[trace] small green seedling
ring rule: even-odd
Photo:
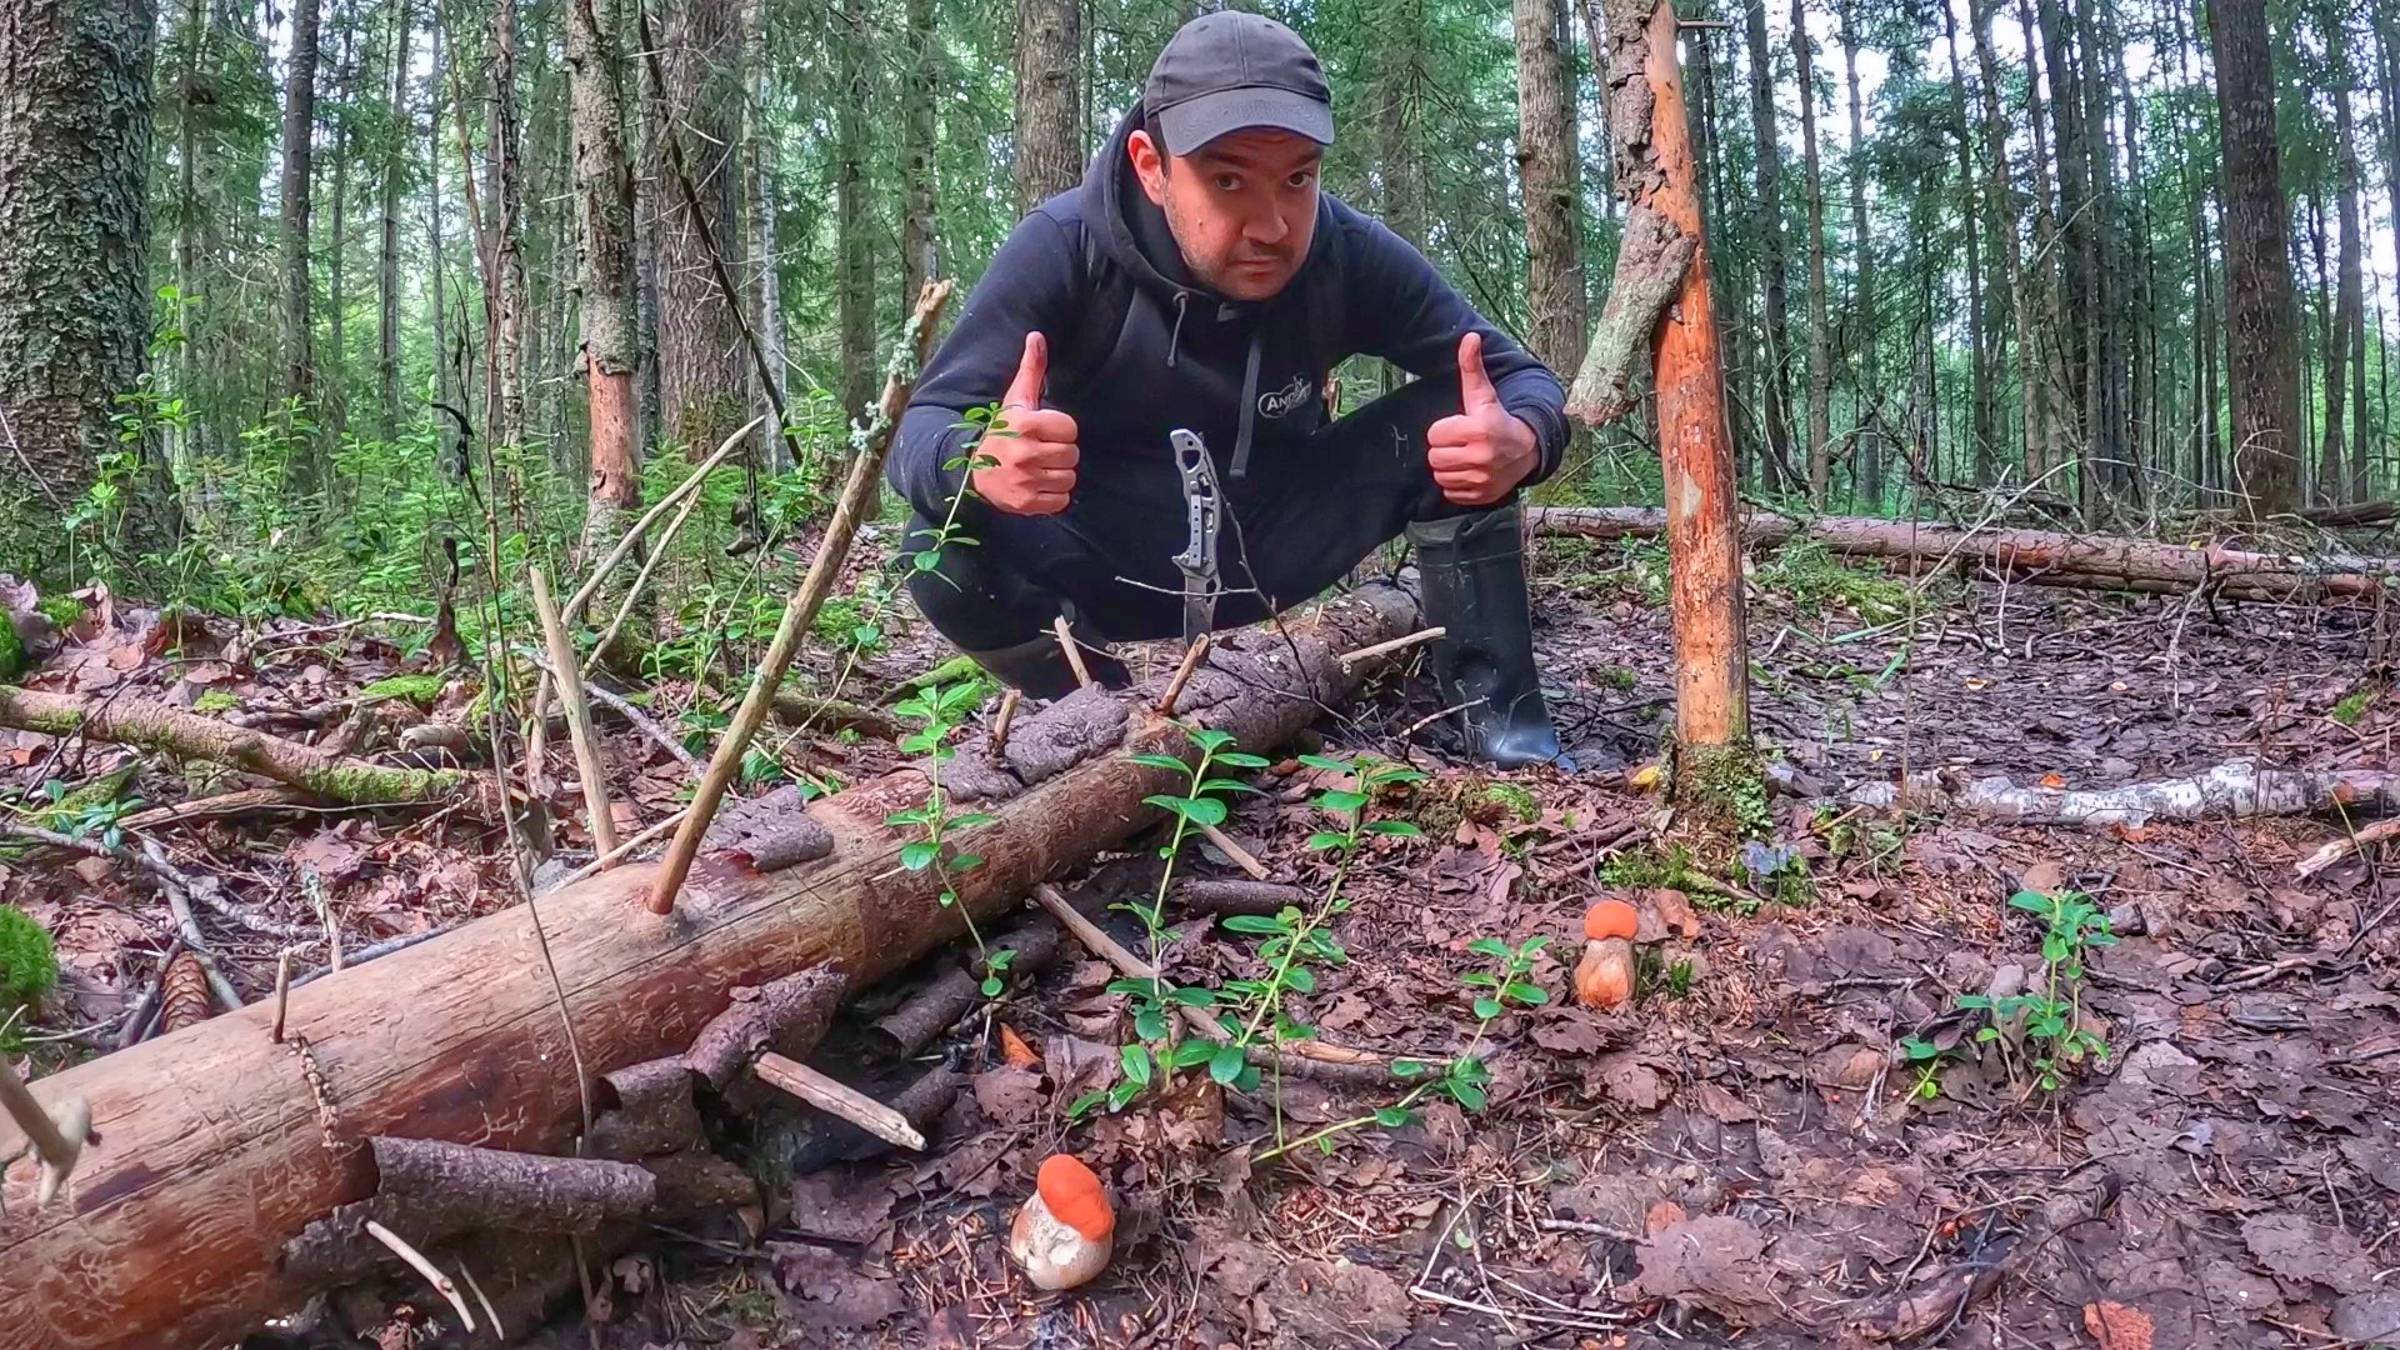
[[[2023,889],[2011,897],[2009,906],[2033,913],[2046,922],[2042,945],[2044,976],[2042,991],[1995,999],[1984,995],[1960,996],[1958,1007],[1989,1012],[1994,1023],[1978,1032],[1978,1041],[1991,1043],[2003,1036],[1998,1024],[2023,1018],[2025,1034],[2036,1050],[2033,1065],[2040,1089],[2054,1092],[2061,1084],[2061,1072],[2090,1058],[2105,1061],[2110,1051],[2103,1037],[2082,1025],[2080,1010],[2085,955],[2092,949],[2117,943],[2106,916],[2085,893],[2069,890],[2056,895]]]

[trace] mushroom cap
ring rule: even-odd
[[[1639,914],[1631,904],[1619,899],[1603,899],[1588,909],[1584,919],[1584,931],[1588,940],[1603,940],[1612,938],[1631,939],[1637,935],[1639,928]]]
[[[1096,1174],[1075,1155],[1054,1153],[1041,1164],[1037,1177],[1037,1191],[1050,1214],[1094,1243],[1107,1238],[1113,1233],[1115,1218],[1104,1188]]]

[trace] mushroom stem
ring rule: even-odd
[[[1633,992],[1635,968],[1632,944],[1622,937],[1586,941],[1583,955],[1575,971],[1575,985],[1578,1001],[1582,1006],[1604,1010],[1612,1009],[1630,1001]]]

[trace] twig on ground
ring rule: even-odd
[[[1010,686],[1003,694],[1001,703],[994,721],[991,737],[992,749],[996,755],[1004,751],[1013,719],[1021,701],[1021,690]]]
[[[1352,666],[1370,659],[1402,650],[1445,637],[1448,631],[1445,626],[1433,626],[1405,636],[1370,645],[1341,655],[1336,660],[1346,670]]]
[[[571,640],[553,598],[541,567],[528,569],[533,602],[550,656],[551,671],[562,699],[589,819],[588,828],[598,852],[605,855],[615,848],[617,841],[604,767]]]
[[[2400,817],[2393,817],[2367,824],[2351,834],[2322,846],[2295,866],[2295,874],[2302,878],[2312,877],[2330,868],[2354,853],[2362,851],[2366,846],[2400,837]]]
[[[465,1332],[471,1335],[476,1331],[475,1321],[455,1283],[414,1247],[374,1219],[364,1221],[364,1230],[416,1271],[439,1294],[447,1301],[461,1320]]]
[[[647,827],[636,835],[622,842],[612,851],[598,856],[560,881],[558,885],[563,886],[584,880],[639,847],[652,842],[682,822],[688,811],[685,807]]]
[[[1197,821],[1192,822],[1206,840],[1224,853],[1226,857],[1254,879],[1262,881],[1269,879],[1270,872],[1259,860],[1216,827]]]
[[[589,682],[587,668],[582,686],[584,694],[623,716],[634,729],[696,774],[704,770],[704,764],[642,709],[623,696],[596,683]],[[534,663],[545,679],[554,678],[555,673],[548,656],[520,644],[516,649],[518,653]]]
[[[287,948],[278,954],[277,981],[275,997],[275,1008],[270,1038],[277,1044],[283,1043],[291,981],[292,952]]]
[[[1172,717],[1175,705],[1189,682],[1205,659],[1212,642],[1211,635],[1203,634],[1190,647],[1156,707],[1160,715]]]
[[[841,1118],[894,1145],[922,1152],[927,1142],[904,1115],[803,1064],[769,1051],[758,1058],[752,1069],[761,1080],[816,1107]]]
[[[284,809],[315,809],[322,800],[313,794],[287,786],[243,790],[145,809],[122,818],[118,823],[124,830],[137,832],[153,830],[166,825],[194,819],[211,819]]]
[[[1089,689],[1094,683],[1077,641],[1064,615],[1054,617],[1053,630],[1080,687]]]

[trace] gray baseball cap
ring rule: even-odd
[[[1246,12],[1229,10],[1203,15],[1184,25],[1161,51],[1143,89],[1144,109],[1157,123],[1170,155],[1187,155],[1220,136],[1239,130],[1263,127],[1286,130],[1327,146],[1334,139],[1330,89],[1316,55],[1294,31],[1273,19]]]

